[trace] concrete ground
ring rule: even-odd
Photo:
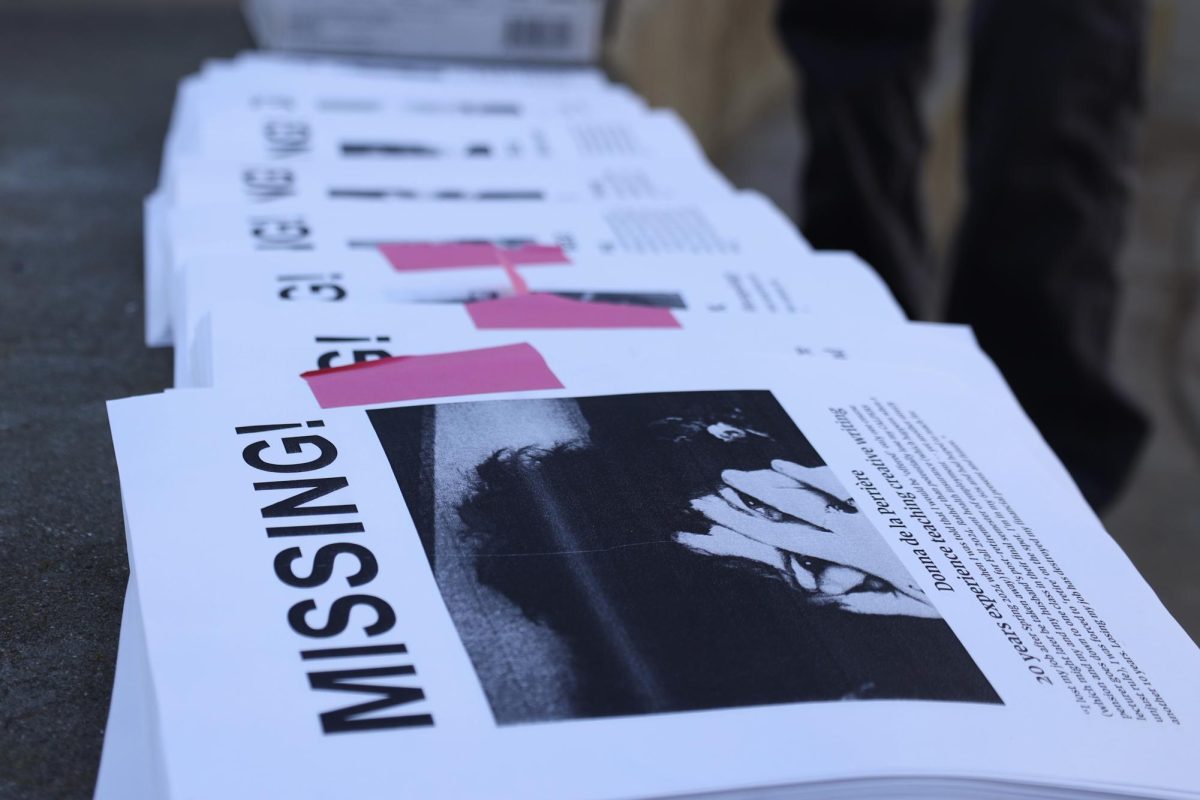
[[[171,351],[146,349],[142,343],[141,199],[155,184],[176,82],[206,58],[232,54],[250,44],[236,10],[193,12],[3,11],[0,20],[0,569],[0,799],[91,797],[107,713],[127,568],[119,490],[104,406],[105,399],[159,391],[171,383]]]

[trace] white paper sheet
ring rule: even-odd
[[[643,327],[587,328],[544,328],[539,318],[531,318],[528,326],[487,327],[489,321],[476,322],[463,304],[382,304],[360,303],[353,305],[317,305],[297,313],[296,307],[232,304],[216,309],[205,329],[208,335],[198,348],[206,357],[192,366],[201,380],[177,385],[230,387],[291,385],[302,372],[361,363],[386,357],[489,347],[525,341],[537,346],[545,341],[592,343],[602,336],[614,355],[622,353],[634,360],[647,348],[692,350],[713,353],[713,358],[734,359],[742,352],[792,354],[805,358],[891,362],[910,360],[920,353],[920,363],[983,364],[995,381],[999,374],[981,356],[969,327],[927,323],[866,325],[858,321],[822,316],[795,318],[789,316],[674,310],[667,312],[679,327]]]
[[[558,293],[581,299],[635,302],[696,311],[765,315],[798,315],[861,320],[864,327],[903,321],[905,315],[878,276],[853,255],[820,253],[809,256],[798,264],[745,258],[716,259],[710,264],[684,259],[623,259],[611,267],[584,270],[533,267],[516,270],[530,291]],[[372,254],[351,254],[333,261],[309,254],[267,255],[244,258],[205,257],[184,273],[181,306],[176,312],[178,330],[185,332],[176,346],[176,379],[182,385],[189,383],[197,326],[206,314],[226,302],[298,306],[392,302],[461,302],[513,295],[512,278],[497,268],[448,270],[438,273],[397,273]]]
[[[167,774],[173,789],[205,795],[285,793],[295,796],[492,795],[595,797],[686,793],[844,777],[962,775],[1039,783],[1123,786],[1145,796],[1177,796],[1200,788],[1190,761],[1200,703],[1191,676],[1199,666],[1196,650],[1078,498],[1047,484],[1049,452],[985,398],[939,373],[879,365],[828,365],[748,356],[736,362],[682,359],[606,362],[603,338],[595,346],[542,351],[566,389],[524,393],[525,398],[662,393],[705,393],[767,389],[872,522],[879,539],[923,590],[1004,704],[908,700],[800,703],[510,725],[490,672],[480,673],[446,609],[445,575],[435,580],[379,441],[362,409],[320,409],[300,398],[194,393],[121,401],[110,406],[121,473],[136,563],[156,565],[138,576],[147,640],[158,695]],[[1053,612],[990,607],[953,574],[939,577],[921,557],[934,533],[919,527],[898,534],[877,504],[902,504],[872,458],[898,470],[902,452],[924,453],[967,480],[980,500],[980,524],[937,522],[932,527],[978,586],[988,561],[965,556],[969,546],[982,558],[987,520],[1021,520],[996,537],[995,556],[1047,567],[1043,581],[1076,591],[1081,620],[1124,663],[1137,662],[1138,674],[1114,678],[1156,693],[1127,703],[1148,719],[1106,718],[1057,681],[1040,682],[1023,655],[1037,651],[1015,614],[1057,618]],[[311,464],[319,451],[313,438],[285,457],[278,437],[295,434],[337,443],[337,466],[311,474],[344,476],[351,491],[319,500],[322,505],[353,500],[356,509],[334,517],[363,523],[352,542],[371,548],[380,576],[348,590],[337,579],[310,590],[283,586],[271,572],[276,554],[295,544],[308,554],[317,540],[266,536],[254,483],[281,479],[243,460],[243,449],[262,438],[269,462]],[[346,695],[311,691],[304,676],[325,668],[387,667],[399,662],[416,665],[416,675],[401,679],[425,692],[404,711],[433,714],[434,726],[322,736],[316,715],[344,704]],[[394,626],[376,638],[350,632],[320,639],[299,637],[288,628],[286,609],[311,596],[321,609],[348,592],[382,597],[397,614]],[[498,431],[523,419],[571,437],[567,403],[451,406],[465,444],[484,430],[483,450],[505,438]],[[390,642],[399,636],[408,653],[315,661],[297,657],[297,650]],[[911,654],[921,673],[970,683],[963,661],[943,651]],[[895,445],[896,459],[880,452],[894,423],[907,419],[928,439]],[[237,435],[234,427],[295,421],[300,429]],[[354,629],[378,622],[376,613],[361,608],[348,618]],[[909,490],[925,485],[914,473],[892,476]],[[588,401],[615,414],[632,400]],[[389,452],[403,461],[408,451],[393,437]],[[932,563],[945,571],[952,556],[941,550]],[[747,420],[740,437],[766,435]],[[1180,721],[1152,721],[1150,709]],[[1010,553],[997,544],[1002,536],[1017,548]]]
[[[494,242],[508,247],[520,243],[561,248],[564,260],[576,265],[611,264],[629,258],[676,258],[687,255],[697,263],[739,256],[768,259],[784,265],[799,263],[810,250],[787,219],[759,195],[740,193],[731,198],[682,203],[548,204],[533,215],[523,206],[496,207],[485,202],[465,203],[450,216],[435,204],[417,208],[373,206],[351,209],[331,203],[305,207],[277,206],[259,213],[221,206],[175,210],[168,220],[166,240],[171,244],[164,263],[148,264],[148,268],[168,271],[167,292],[147,296],[147,319],[162,320],[162,305],[185,302],[176,284],[189,268],[188,262],[208,254],[232,258],[260,253],[300,256],[312,252],[331,260],[348,251],[378,252],[380,244],[452,244],[458,242]],[[439,269],[434,272],[454,280],[456,270]],[[552,263],[537,268],[560,269]],[[406,268],[405,273],[426,271]]]
[[[730,184],[713,168],[689,162],[684,167],[673,161],[607,165],[583,163],[535,165],[494,162],[463,165],[418,163],[412,164],[374,164],[334,163],[289,165],[272,162],[216,162],[205,159],[180,159],[174,166],[171,183],[164,187],[172,207],[240,202],[259,211],[278,204],[334,202],[353,205],[432,202],[456,204],[466,200],[485,200],[496,203],[599,202],[651,199],[686,200],[731,194]],[[453,206],[443,209],[453,214]]]
[[[553,117],[512,120],[489,120],[486,126],[431,116],[408,115],[399,123],[384,118],[363,120],[329,116],[308,117],[297,114],[279,115],[264,119],[258,114],[242,112],[203,117],[195,131],[194,150],[184,149],[176,155],[224,158],[267,158],[293,162],[312,160],[356,161],[367,160],[499,160],[534,161],[574,159],[608,161],[654,158],[703,158],[702,150],[686,126],[671,112],[656,109],[636,118],[624,114],[606,118],[562,119]]]

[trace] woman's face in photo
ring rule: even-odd
[[[789,461],[774,460],[770,468],[750,471],[724,470],[718,490],[694,500],[689,504],[712,524],[706,533],[678,532],[673,539],[699,553],[751,559],[778,571],[789,583],[804,591],[813,602],[834,605],[852,613],[928,617],[939,616],[877,531],[858,511],[828,467],[804,467]]]

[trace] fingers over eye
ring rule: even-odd
[[[844,496],[847,492],[828,466],[806,467],[793,462],[775,458],[771,463],[772,470],[793,480],[804,484],[815,489],[837,496]]]
[[[832,595],[843,594],[862,584],[866,575],[859,570],[834,563],[822,571],[817,581],[819,592]]]
[[[787,559],[788,565],[788,569],[799,586],[809,592],[816,592],[818,588],[816,573],[806,564],[809,560],[792,555]]]
[[[771,462],[771,469],[781,474],[798,481],[809,482],[809,478],[827,467],[805,467],[796,463],[782,459],[773,459]]]
[[[902,616],[929,618],[941,618],[931,603],[897,593],[857,592],[839,597],[837,603],[842,609],[854,613],[871,615]]]
[[[806,467],[784,460],[776,459],[771,462],[772,470],[791,479],[821,498],[827,505],[839,511],[850,512],[855,510],[850,493],[828,466]]]
[[[823,492],[814,490],[804,484],[771,470],[748,472],[727,470],[722,473],[722,479],[728,488],[718,493],[736,507],[744,508],[759,517],[775,522],[790,522],[804,524],[820,530],[827,530],[821,523],[829,508],[829,497]],[[730,499],[728,489],[737,490],[736,498]]]

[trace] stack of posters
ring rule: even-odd
[[[420,797],[620,798],[689,796],[854,798],[1199,797],[1200,654],[1100,524],[969,331],[959,326],[909,322],[870,267],[848,253],[815,253],[766,199],[732,189],[707,161],[684,124],[595,72],[420,65],[386,68],[251,54],[208,65],[181,85],[157,191],[146,202],[146,344],[175,347],[176,388],[108,405],[122,488],[131,572],[97,798]]]

